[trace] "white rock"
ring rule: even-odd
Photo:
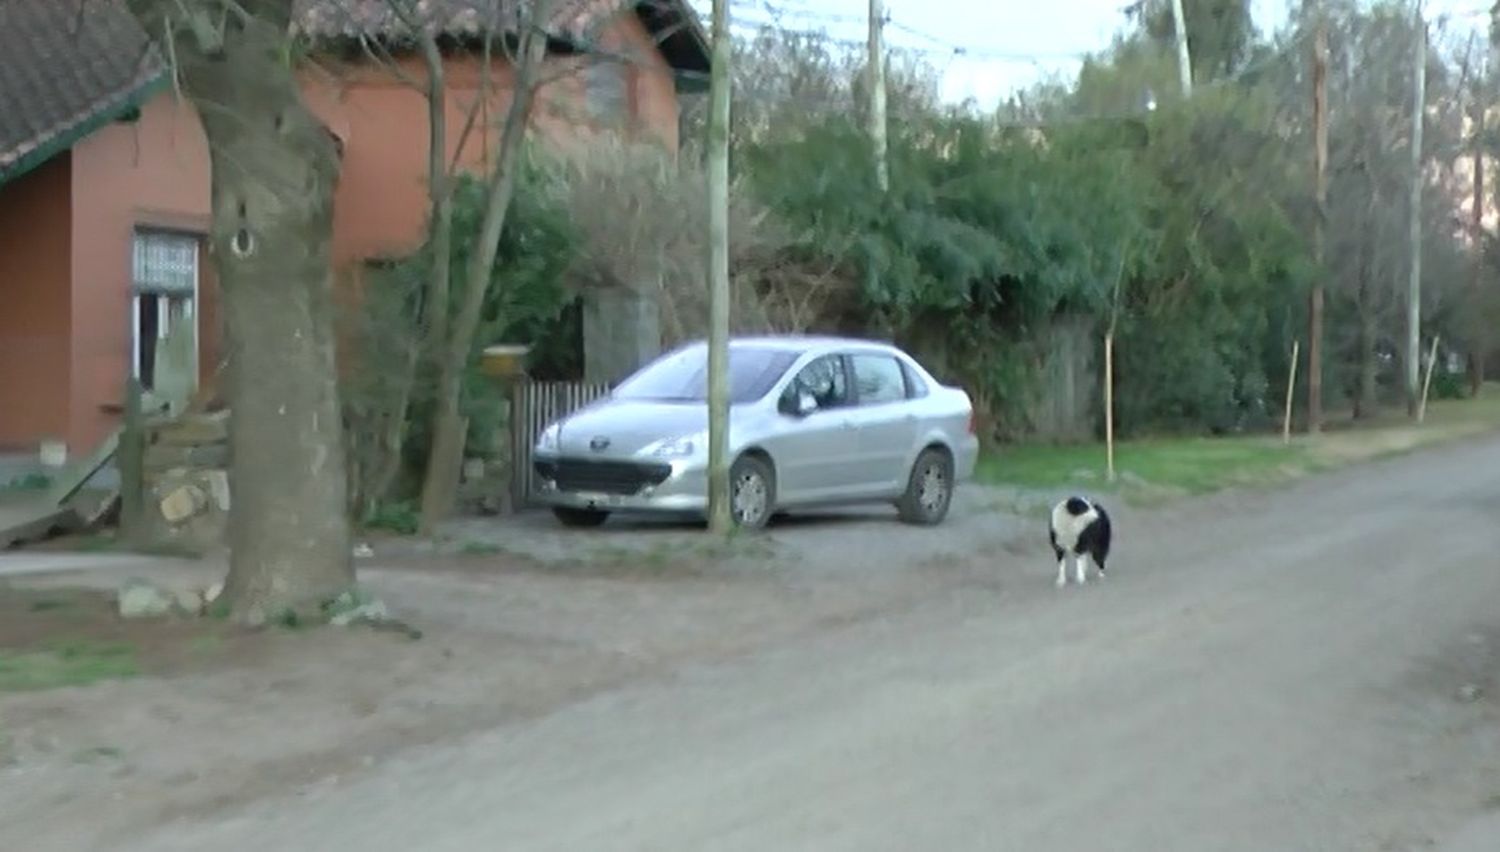
[[[213,502],[220,511],[229,512],[231,505],[231,493],[227,473],[222,470],[211,470],[206,475],[207,483]]]
[[[386,620],[389,616],[388,610],[382,601],[372,600],[357,607],[339,612],[330,618],[330,625],[343,627],[362,622],[378,622]]]
[[[126,619],[159,617],[171,614],[178,607],[178,601],[174,595],[142,580],[129,580],[119,593],[118,602],[120,615]]]

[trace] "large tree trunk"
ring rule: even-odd
[[[171,32],[181,88],[198,109],[212,158],[212,252],[220,282],[229,359],[230,445],[233,500],[229,525],[230,569],[223,593],[233,615],[251,621],[287,612],[310,613],[354,584],[346,500],[348,488],[334,356],[331,277],[332,196],[338,168],[333,141],[305,105],[286,48],[290,0],[266,0],[248,5],[256,15],[224,15],[218,3],[132,1],[132,9],[152,33]]]

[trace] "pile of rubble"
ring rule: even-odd
[[[168,419],[149,419],[144,423],[142,469],[144,500],[143,532],[151,545],[202,554],[216,550],[224,544],[231,499],[228,472],[228,411],[179,415]]]

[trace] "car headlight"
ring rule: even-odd
[[[706,446],[705,435],[696,434],[661,441],[651,448],[651,455],[666,458],[683,458],[692,456],[700,449]]]
[[[560,424],[552,424],[542,431],[537,441],[535,448],[536,451],[549,452],[555,451],[558,447],[560,428]]]

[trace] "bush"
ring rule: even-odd
[[[430,270],[437,260],[426,245],[411,257],[375,266],[354,299],[345,305],[343,320],[347,360],[343,383],[351,478],[351,507],[357,517],[384,519],[416,491],[428,449],[436,383],[433,353],[424,353],[422,325]],[[564,275],[574,262],[575,236],[567,215],[564,184],[557,168],[528,154],[522,160],[522,170],[502,235],[468,370],[464,373],[461,411],[468,420],[468,443],[475,455],[485,455],[502,420],[504,389],[479,371],[478,358],[484,347],[502,342],[534,342],[566,327],[565,310],[573,297]],[[476,246],[487,200],[487,184],[471,176],[462,176],[454,189],[452,250],[447,261],[450,268],[450,322],[460,309],[470,258]],[[531,358],[565,359],[567,346],[542,345]]]

